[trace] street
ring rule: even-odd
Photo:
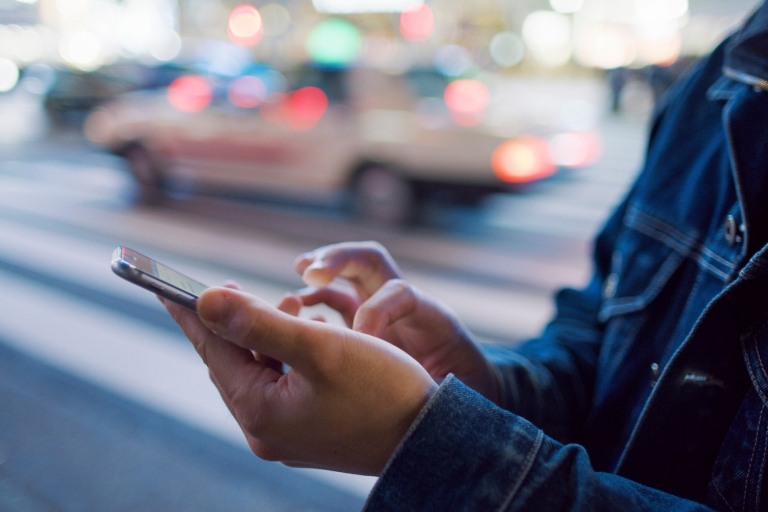
[[[207,284],[234,279],[247,291],[275,304],[285,292],[303,286],[291,263],[298,254],[324,244],[348,240],[378,240],[392,252],[410,283],[448,303],[483,343],[515,343],[535,335],[553,313],[549,295],[563,285],[583,285],[589,274],[590,239],[637,173],[644,145],[645,120],[608,116],[601,125],[605,155],[593,166],[578,170],[564,170],[518,194],[498,194],[477,208],[429,204],[421,223],[401,229],[384,229],[356,221],[337,208],[272,201],[174,195],[154,206],[135,203],[135,188],[121,160],[89,147],[78,135],[65,133],[22,145],[7,145],[0,149],[0,428],[0,510],[359,510],[376,479],[314,470],[298,470],[258,460],[250,451],[193,349],[153,295],[118,278],[108,268],[113,248],[127,245]],[[302,313],[308,317],[321,314],[339,323],[335,313],[319,307]]]

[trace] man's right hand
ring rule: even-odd
[[[468,385],[494,402],[498,402],[498,386],[494,371],[468,330],[448,306],[431,297],[404,281],[397,265],[383,246],[374,242],[349,242],[322,247],[302,255],[296,261],[296,269],[310,287],[295,294],[305,306],[323,303],[338,311],[353,330],[383,339],[403,350],[420,363],[434,379],[439,381],[451,373]],[[346,279],[354,288],[354,294],[328,286],[338,277]]]

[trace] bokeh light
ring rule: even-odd
[[[203,110],[210,104],[212,97],[212,88],[208,81],[204,77],[196,75],[187,75],[178,78],[171,83],[168,89],[168,102],[176,109],[183,112],[197,112]]]
[[[169,60],[177,55],[181,45],[175,20],[178,7],[167,0],[124,0],[119,4],[105,0],[93,0],[94,10],[93,15],[98,21],[95,25],[99,27],[97,32],[102,42],[104,51],[113,53],[115,59],[120,52],[119,48],[111,48],[117,43],[130,54],[148,56],[152,55],[159,60]]]
[[[12,90],[18,82],[19,76],[19,70],[15,63],[8,59],[4,58],[0,58],[0,92],[6,92]]]
[[[584,4],[584,0],[550,0],[550,4],[553,10],[559,13],[564,14],[576,13],[582,8]]]
[[[679,32],[676,32],[666,37],[641,37],[638,39],[637,54],[637,59],[642,63],[662,65],[663,66],[672,64],[680,57],[682,44],[682,39]]]
[[[295,91],[284,98],[281,107],[283,117],[289,126],[297,130],[307,130],[315,127],[326,111],[328,106],[328,99],[325,93],[320,89],[316,87],[305,87]]]
[[[32,62],[43,56],[43,40],[39,33],[34,29],[30,27],[20,31],[15,38],[13,45],[13,50],[16,57],[22,61],[27,62]]]
[[[463,79],[451,82],[446,88],[444,94],[444,99],[446,104],[450,110],[452,117],[457,124],[465,126],[477,125],[482,119],[482,115],[489,102],[490,94],[486,85],[482,82],[472,79]]]
[[[490,54],[495,63],[504,67],[511,67],[519,64],[522,60],[525,54],[524,44],[519,36],[512,32],[502,32],[497,34],[492,38],[489,48]]]
[[[60,41],[59,52],[62,58],[67,62],[85,71],[91,71],[99,67],[102,63],[102,47],[99,39],[94,33],[87,31],[79,31],[74,33],[65,35]]]
[[[284,33],[290,26],[291,19],[289,11],[281,5],[277,4],[268,4],[263,6],[260,10],[265,35],[272,37],[278,36]]]
[[[547,177],[555,172],[557,166],[550,160],[548,144],[545,140],[534,137],[527,137],[504,142],[494,152],[491,159],[491,163],[494,173],[503,181],[513,183],[523,183]]]
[[[430,38],[434,30],[434,16],[431,8],[425,4],[405,10],[401,13],[400,20],[400,31],[403,37],[409,41],[418,42],[425,41]]]
[[[158,38],[157,44],[154,45],[150,50],[150,54],[159,61],[164,62],[172,60],[178,56],[182,47],[182,42],[179,34],[172,30],[167,30],[162,38]]]
[[[436,51],[433,59],[433,63],[437,71],[447,76],[459,76],[467,72],[471,67],[473,62],[471,53],[464,46],[453,44],[443,46]]]
[[[588,67],[595,67],[605,69],[611,69],[630,65],[636,57],[636,36],[627,26],[615,24],[601,24],[597,23],[589,25],[580,31],[576,41],[575,56],[578,62]]]
[[[602,153],[602,141],[599,135],[592,131],[577,132],[559,134],[552,136],[549,140],[549,150],[550,156],[554,164],[564,167],[574,168],[583,167],[591,164],[598,160]]]
[[[312,4],[318,12],[340,14],[365,13],[399,13],[416,5],[420,5],[423,0],[312,0]]]
[[[635,10],[639,19],[670,19],[682,17],[688,12],[689,7],[688,0],[635,0]]]
[[[551,11],[534,11],[525,18],[522,29],[523,40],[537,61],[544,66],[553,67],[563,65],[569,60],[571,53],[571,22],[567,16]]]
[[[229,38],[234,43],[243,46],[254,46],[261,40],[264,30],[262,19],[258,11],[254,6],[247,4],[243,4],[234,8],[229,15],[227,26]]]
[[[306,50],[312,60],[317,63],[329,66],[343,66],[349,64],[355,60],[360,52],[361,44],[361,38],[359,30],[353,24],[341,19],[333,18],[324,21],[315,26],[310,33],[306,42]]]
[[[259,106],[267,96],[268,92],[267,86],[262,79],[256,76],[249,76],[240,77],[232,81],[227,90],[227,97],[232,104],[241,108],[253,108]]]
[[[195,50],[196,56],[195,63],[195,67],[201,72],[229,77],[235,77],[245,74],[244,71],[253,61],[253,57],[249,48],[226,41],[209,40],[195,44]]]

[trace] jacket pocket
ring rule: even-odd
[[[657,296],[688,254],[688,247],[672,243],[658,231],[652,223],[662,223],[645,214],[638,216],[638,210],[632,208],[625,221],[625,225],[629,228],[618,241],[612,257],[611,271],[605,281],[603,291],[603,303],[599,312],[599,320],[605,322],[614,316],[641,311]]]

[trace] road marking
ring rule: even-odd
[[[190,344],[168,343],[166,334],[122,316],[72,298],[68,295],[0,271],[0,285],[4,292],[0,297],[0,327],[5,339],[17,349],[114,392],[176,418],[248,449],[241,431],[210,381],[206,369]],[[324,471],[300,469],[305,473],[360,496],[367,496],[376,478]]]

